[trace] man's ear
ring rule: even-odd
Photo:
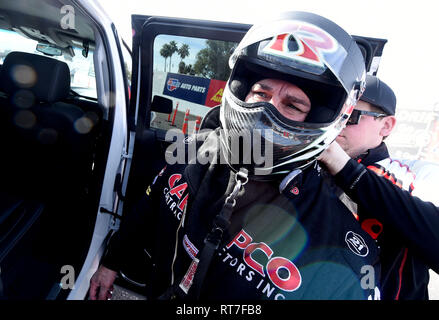
[[[396,124],[396,117],[394,116],[388,116],[383,119],[382,120],[382,127],[380,131],[380,135],[384,137],[386,137],[390,135]]]

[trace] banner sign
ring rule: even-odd
[[[222,95],[226,82],[224,81],[210,79],[174,73],[168,73],[166,79],[163,91],[163,94],[209,107],[215,106],[221,103]]]
[[[206,98],[205,105],[209,107],[213,107],[218,105],[221,104],[222,97],[224,89],[226,82],[224,81],[217,80],[211,79],[210,82],[209,90]]]

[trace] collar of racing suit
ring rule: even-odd
[[[360,155],[356,158],[355,159],[358,163],[362,163],[363,165],[368,166],[380,161],[389,157],[389,153],[386,145],[383,141],[378,147],[371,149],[370,148],[367,152]]]

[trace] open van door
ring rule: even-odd
[[[384,47],[388,40],[384,39],[367,37],[357,36],[354,35],[352,36],[359,46],[365,60],[366,67],[367,73],[376,76],[378,71],[379,66],[383,52]]]
[[[251,25],[232,23],[134,15],[132,19],[133,33],[133,56],[132,95],[128,114],[130,131],[135,133],[134,154],[131,166],[126,195],[125,209],[129,210],[130,205],[142,195],[146,186],[163,167],[165,151],[170,142],[165,139],[167,129],[179,129],[188,134],[194,132],[197,119],[201,119],[212,107],[221,103],[222,89],[229,74],[228,59],[231,53]]]
[[[228,61],[229,57],[250,26],[243,24],[185,19],[132,15],[133,39],[132,45],[133,59],[130,107],[128,113],[128,123],[132,145],[132,157],[126,184],[125,194],[120,194],[124,202],[123,216],[130,214],[130,209],[142,196],[149,184],[165,164],[165,150],[173,141],[166,138],[166,134],[171,128],[187,135],[196,131],[204,115],[213,107],[220,104],[224,87],[230,72]],[[127,270],[120,270],[121,279],[125,279],[129,283],[135,284],[137,288],[144,286],[141,275],[146,272],[141,262],[148,260],[147,253],[140,252],[134,263],[127,263]],[[135,270],[128,267],[128,265],[137,266]]]

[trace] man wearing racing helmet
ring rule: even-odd
[[[332,142],[343,127],[364,87],[364,67],[356,63],[362,59],[361,53],[351,37],[337,25],[322,25],[323,28],[315,27],[311,22],[297,25],[281,19],[269,26],[258,27],[247,33],[230,59],[232,72],[224,92],[220,118],[223,130],[222,143],[226,154],[232,157],[231,144],[244,131],[261,130],[262,140],[271,140],[271,137],[264,137],[264,128],[276,133],[270,145],[273,149],[273,164],[269,166],[254,164],[250,171],[250,175],[264,175],[268,178],[284,175],[292,169],[303,168],[311,164],[320,153]],[[305,121],[289,121],[270,104],[244,102],[245,98],[252,84],[263,78],[276,78],[295,84],[307,94],[313,107]],[[332,28],[330,33],[324,31],[324,27]],[[236,165],[230,164],[237,171]]]
[[[394,92],[386,83],[374,76],[367,75],[366,89],[356,106],[346,127],[326,151],[318,158],[334,176],[337,183],[349,197],[343,194],[341,196],[354,213],[358,215],[361,225],[377,242],[381,248],[382,276],[381,295],[383,299],[429,299],[427,287],[429,279],[428,268],[439,271],[439,240],[437,236],[439,225],[439,212],[437,194],[428,190],[423,186],[428,185],[431,190],[437,183],[439,168],[431,164],[416,164],[417,168],[406,161],[390,159],[386,145],[383,141],[391,132],[395,125],[396,98]]]
[[[231,299],[356,299],[379,298],[379,273],[378,248],[370,235],[362,229],[357,220],[329,188],[324,180],[316,159],[343,129],[365,85],[365,65],[360,51],[353,39],[335,23],[317,15],[303,12],[287,12],[274,20],[251,28],[230,59],[232,72],[225,89],[216,130],[198,135],[185,141],[186,148],[196,143],[197,155],[209,155],[214,159],[207,164],[196,163],[168,165],[160,172],[137,207],[124,217],[119,230],[113,238],[98,270],[91,280],[90,299],[106,299],[116,276],[135,250],[146,250],[152,261],[148,272],[148,297],[152,299],[202,299],[206,300]],[[255,146],[261,147],[262,163],[253,157]]]

